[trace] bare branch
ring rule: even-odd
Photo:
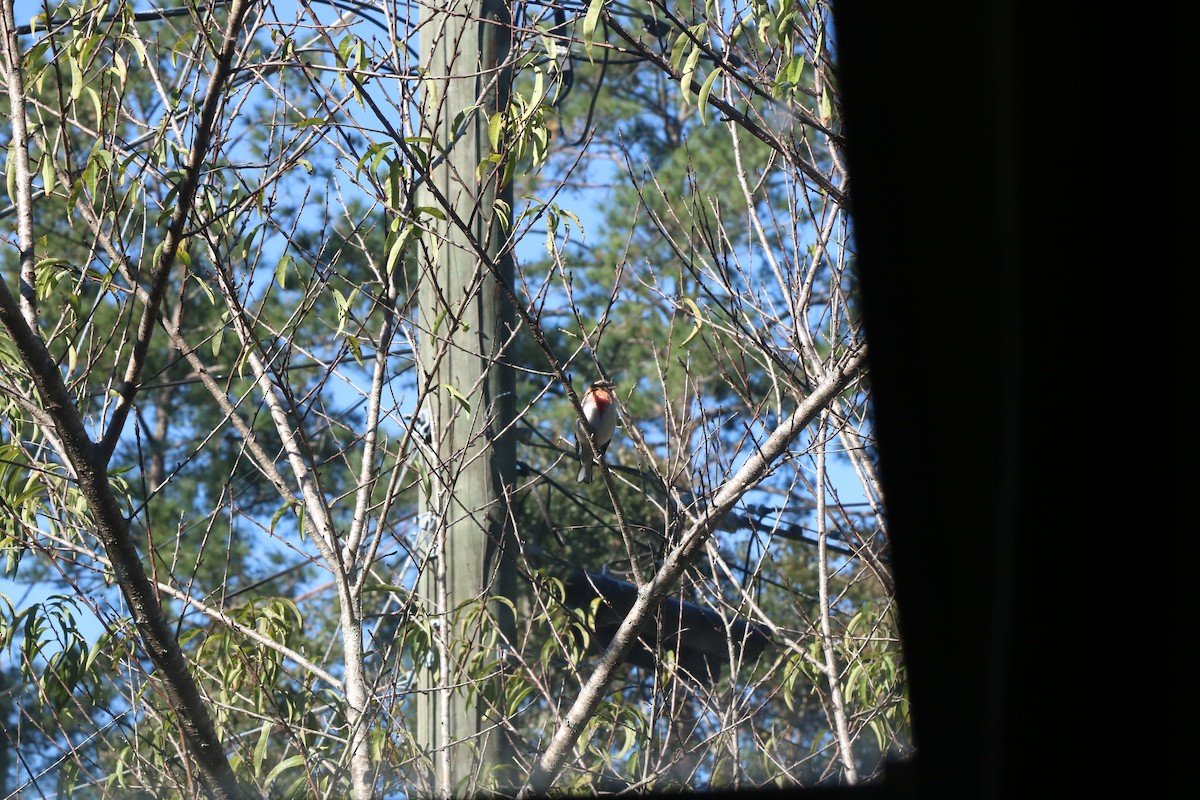
[[[13,297],[6,283],[0,281],[0,323],[5,327],[52,419],[67,460],[96,521],[96,533],[103,544],[150,659],[158,668],[168,689],[168,695],[206,789],[215,798],[240,798],[244,793],[230,767],[206,707],[144,569],[129,529],[129,524],[106,472],[112,444],[100,447],[92,441],[56,363],[38,333],[30,302],[23,292],[21,302]],[[19,66],[11,4],[4,9],[6,38],[10,85]],[[226,35],[228,57],[224,68],[226,75],[246,1],[237,0]],[[16,198],[18,219],[32,220],[29,192]],[[200,159],[207,150],[207,144],[194,150],[190,193],[194,194]],[[149,339],[152,314],[146,321],[146,331],[140,356],[131,360],[137,376]],[[207,122],[209,134],[225,78],[220,76]],[[185,217],[179,217],[171,250],[171,260],[179,243],[177,237]],[[10,110],[14,119],[24,119],[24,108],[18,105]],[[157,290],[159,302],[165,287],[165,275],[159,275]],[[160,261],[160,271],[166,272],[171,263]],[[132,400],[132,389],[126,397],[126,404]],[[156,315],[158,301],[152,303]],[[28,185],[28,174],[22,182]]]
[[[18,215],[17,224],[19,257],[20,303],[21,314],[29,330],[36,331],[38,327],[36,297],[35,258],[32,225],[31,173],[29,159],[29,134],[25,90],[21,64],[21,54],[14,19],[13,0],[4,0],[0,13],[0,36],[3,48],[3,70],[9,104],[9,117],[12,128],[10,151],[13,160],[6,167],[12,171],[10,178],[16,194],[13,200],[16,207],[24,210]]]
[[[702,549],[723,516],[762,479],[774,461],[782,455],[797,435],[815,419],[833,398],[858,376],[866,361],[866,346],[847,356],[837,368],[830,370],[827,380],[800,403],[790,417],[777,427],[740,469],[725,482],[705,512],[689,529],[678,544],[667,556],[663,565],[647,585],[639,591],[638,598],[608,645],[597,669],[590,677],[518,794],[518,800],[524,800],[545,794],[551,787],[583,726],[595,710],[609,684],[637,639],[638,634]]]
[[[113,412],[99,448],[102,458],[109,459],[124,428],[124,423],[138,390],[137,386],[158,321],[171,272],[181,245],[195,198],[204,162],[208,154],[218,113],[224,102],[233,65],[233,60],[250,0],[231,0],[228,19],[221,49],[216,59],[201,109],[188,159],[175,194],[176,201],[157,261],[150,275],[147,297],[119,394],[120,398]]]

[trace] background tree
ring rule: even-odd
[[[860,782],[907,748],[907,712],[872,442],[837,100],[835,39],[822,3],[623,4],[513,4],[508,106],[489,116],[478,102],[444,110],[448,137],[430,136],[437,89],[415,66],[421,36],[439,36],[436,12],[420,27],[416,7],[243,4],[152,10],[100,3],[27,10],[4,9],[8,231],[0,293],[4,542],[9,575],[58,581],[58,597],[6,613],[0,628],[13,668],[36,680],[9,682],[17,787],[55,781],[63,793],[242,794],[379,794],[734,786]],[[485,595],[454,610],[424,603],[418,575],[433,568],[415,501],[483,440],[438,449],[423,422],[434,398],[478,419],[494,410],[471,400],[478,387],[427,378],[454,345],[443,326],[473,324],[429,307],[464,308],[485,285],[511,318],[503,353],[518,374],[513,398],[516,470],[497,507],[466,510],[506,520],[519,586],[503,596],[517,624],[498,625]],[[480,280],[448,294],[428,267],[450,246],[486,251],[482,237],[451,242],[440,225],[459,213],[426,182],[473,121],[487,133],[490,155],[454,179],[464,189],[491,181],[512,191],[486,195],[499,252],[515,265],[511,282],[484,259]],[[416,736],[416,699],[459,696],[485,709],[489,730],[454,746],[484,752],[483,735],[504,738],[506,756],[447,786],[445,748]],[[579,391],[600,374],[618,381],[623,425],[590,487],[576,485],[571,441]],[[99,640],[79,630],[85,607],[102,622]]]

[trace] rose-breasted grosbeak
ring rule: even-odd
[[[580,461],[580,467],[576,482],[584,484],[592,483],[594,463],[603,456],[611,440],[615,427],[617,414],[614,399],[615,384],[607,380],[600,380],[591,384],[581,399],[581,403],[587,424],[592,434],[591,441],[582,420],[576,423],[576,454]],[[595,453],[593,453],[592,440],[595,444]]]

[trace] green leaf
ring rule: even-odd
[[[417,215],[424,214],[431,216],[439,220],[444,221],[446,220],[446,215],[442,210],[436,207],[428,206],[421,206],[416,209]]]
[[[451,131],[456,132],[460,130],[468,116],[472,114],[482,107],[476,104],[468,106],[460,111],[456,114],[451,127]]]
[[[681,69],[683,58],[687,51],[687,47],[691,42],[687,29],[678,33],[670,49],[670,62],[673,69],[677,71]]]
[[[527,120],[537,111],[543,99],[546,90],[543,71],[540,68],[534,67],[534,85],[532,94],[528,103],[528,110],[524,115],[524,119]]]
[[[603,8],[604,0],[590,0],[587,12],[586,12],[581,32],[581,36],[589,61],[592,61],[591,51],[599,21]]]
[[[515,716],[523,703],[533,692],[533,686],[526,684],[516,684],[519,688],[515,691],[509,690],[510,695],[507,701],[507,707],[509,716]]]
[[[271,722],[265,722],[262,727],[258,741],[256,744],[253,756],[253,775],[261,774],[263,762],[267,753],[267,749],[270,739],[270,735],[273,725]]]
[[[453,386],[449,384],[442,384],[442,386],[452,398],[454,398],[464,410],[466,416],[469,418],[471,411],[471,406],[468,398]]]
[[[281,257],[277,265],[275,272],[275,279],[280,289],[286,289],[286,278],[289,268],[293,262],[293,257],[288,253],[284,253]]]
[[[96,660],[101,653],[106,653],[113,649],[112,641],[113,632],[105,630],[98,638],[96,642],[90,649],[84,664],[85,671],[91,672]]]
[[[705,113],[708,99],[715,81],[721,74],[721,70],[714,67],[704,82],[699,93],[697,101],[700,118],[702,124],[706,125]]]
[[[366,153],[358,160],[354,174],[354,178],[357,179],[369,161],[371,162],[370,169],[373,172],[386,154],[386,150],[391,144],[375,143],[368,146]]]
[[[680,346],[686,346],[700,331],[703,326],[703,322],[698,305],[690,298],[684,298],[682,302],[687,307],[689,315],[693,318],[693,329],[684,340]]]
[[[184,647],[193,639],[206,633],[205,628],[191,628],[178,637],[178,642],[180,647]]]
[[[799,86],[805,65],[805,60],[802,55],[794,57],[785,70],[785,79],[788,84],[792,86]]]
[[[415,229],[413,225],[407,225],[399,234],[389,251],[385,266],[386,272],[391,273],[395,265],[399,260],[405,245]]]
[[[497,153],[500,149],[500,139],[504,124],[504,112],[498,112],[489,119],[488,130],[488,136],[491,149]]]
[[[624,758],[632,749],[636,741],[636,732],[633,726],[627,725],[621,727],[620,731],[622,738],[622,743],[616,756],[618,760]]]
[[[401,195],[401,185],[404,172],[403,167],[399,160],[388,158],[388,184],[387,188],[388,192],[388,204],[391,209],[399,209],[403,203],[403,199]]]
[[[340,336],[345,328],[346,324],[350,317],[350,306],[353,290],[350,297],[343,294],[340,290],[333,288],[332,290],[337,311],[337,315],[339,323],[335,336]]]
[[[148,63],[149,59],[144,45],[136,34],[135,34],[125,37],[125,41],[128,41],[134,48],[137,52],[140,61],[139,66]]]
[[[43,154],[41,165],[41,174],[43,182],[43,192],[46,197],[51,196],[55,184],[56,176],[53,155],[48,152]]]
[[[272,768],[264,780],[263,787],[268,787],[272,783],[284,772],[289,769],[303,765],[305,762],[304,756],[300,754],[296,754],[284,760]]]
[[[103,125],[105,117],[103,103],[98,92],[93,88],[88,85],[85,89],[94,107],[98,124]]]
[[[127,79],[127,67],[124,57],[118,52],[113,52],[113,65],[109,69],[118,79],[120,87],[124,87]]]
[[[81,95],[84,85],[84,79],[80,63],[78,57],[66,56],[70,74],[70,85],[69,96],[73,101],[77,101]]]
[[[682,102],[686,105],[690,105],[692,91],[691,86],[695,71],[701,52],[701,47],[695,46],[689,51],[680,76],[680,81],[682,97]]]

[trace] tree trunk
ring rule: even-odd
[[[421,66],[426,70],[422,133],[449,152],[431,171],[417,206],[438,207],[447,219],[428,218],[429,230],[420,250],[420,365],[432,437],[429,492],[422,499],[427,556],[418,589],[434,631],[434,656],[422,671],[418,701],[418,737],[433,760],[437,795],[474,794],[489,782],[481,770],[507,762],[501,731],[480,701],[466,669],[484,631],[462,606],[495,595],[511,596],[514,576],[510,560],[502,557],[511,536],[506,492],[512,485],[515,464],[513,438],[505,432],[514,415],[514,376],[505,354],[513,332],[514,313],[496,276],[511,285],[512,265],[506,242],[511,191],[499,184],[500,164],[490,162],[480,169],[490,153],[488,118],[507,106],[510,76],[508,64],[509,12],[503,2],[465,0],[423,14]],[[457,133],[452,127],[459,112],[479,106]],[[499,613],[512,628],[506,610]]]

